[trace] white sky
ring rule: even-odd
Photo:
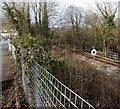
[[[92,5],[94,6],[94,3],[97,2],[119,2],[120,0],[54,0],[53,1],[60,2],[64,5],[67,6],[71,5],[80,6],[84,8],[84,9],[91,8],[91,4]],[[40,1],[52,1],[52,0],[1,0],[0,1],[5,2],[15,2],[13,1],[18,2],[22,2],[27,1],[31,2]]]
[[[57,0],[55,1],[59,1],[63,3],[64,4],[66,4],[66,6],[72,5],[79,6],[83,7],[84,9],[88,9],[92,7],[92,8],[95,7],[95,2],[101,2],[99,3],[106,2],[117,2],[117,4],[120,0]]]
[[[85,10],[89,10],[93,11],[94,10],[95,12],[96,8],[95,2],[98,2],[96,3],[101,2],[99,3],[106,2],[114,2],[118,3],[120,0],[53,0],[61,4],[61,10],[64,9],[70,5],[80,6],[81,7],[85,9]],[[44,0],[0,0],[0,2],[15,2],[13,1],[18,2],[22,2],[27,1],[31,2],[40,1],[46,1]],[[48,1],[52,1],[50,0],[45,0]],[[0,14],[1,16],[1,11]]]

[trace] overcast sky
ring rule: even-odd
[[[78,6],[84,7],[82,8],[89,10],[87,9],[95,8],[95,2],[99,3],[106,2],[114,2],[118,3],[120,0],[55,0],[58,1],[63,2],[61,3],[66,5],[65,6],[73,5]]]
[[[80,6],[84,8],[84,9],[91,8],[91,6],[92,4],[94,8],[94,3],[97,2],[101,2],[99,3],[106,2],[119,2],[120,0],[52,0],[54,1],[62,3],[62,5],[68,6],[71,5]],[[27,1],[31,2],[40,1],[46,1],[44,0],[0,0],[0,2],[6,2],[4,1],[9,2],[11,1],[12,3],[13,1],[18,2],[22,2]],[[48,1],[53,1],[51,0],[45,0]]]
[[[95,2],[101,2],[99,3],[106,2],[114,2],[118,3],[120,0],[53,0],[55,1],[59,3],[60,3],[61,7],[61,9],[63,9],[69,6],[70,5],[80,6],[81,7],[85,9],[86,10],[95,10],[96,9]],[[32,2],[39,1],[41,0],[0,0],[0,6],[1,4],[1,3],[6,1],[7,2],[14,2],[12,1],[18,2],[27,1]],[[1,11],[0,13],[0,18],[1,16]],[[44,1],[46,0],[42,0],[40,1]],[[52,0],[48,0],[46,1],[50,1]]]

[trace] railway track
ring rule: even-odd
[[[65,45],[56,45],[59,47],[63,49],[65,48],[71,51],[72,52],[83,55],[84,56],[91,59],[96,59],[94,60],[98,61],[108,64],[115,66],[120,67],[120,61],[115,60],[105,57],[104,57],[97,55],[94,56],[89,53],[85,52],[82,52],[74,48],[63,46]]]

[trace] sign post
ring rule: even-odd
[[[97,53],[98,52],[94,49],[91,50],[91,55],[95,56]]]
[[[97,51],[93,48],[91,51],[91,55],[93,55],[94,65],[95,63],[95,56],[97,53]]]

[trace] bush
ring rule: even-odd
[[[19,47],[21,47],[25,48],[26,52],[25,56],[24,57],[24,61],[25,59],[24,64],[26,65],[30,65],[34,62],[32,61],[36,61],[37,62],[47,70],[51,72],[52,72],[52,67],[57,66],[55,65],[60,66],[62,66],[67,62],[65,58],[61,57],[63,58],[57,58],[53,57],[50,50],[48,49],[46,48],[48,48],[46,42],[47,42],[45,38],[41,37],[33,37],[29,35],[25,37],[24,35],[23,37],[16,39],[18,40],[14,40],[13,42],[16,48],[16,52],[18,57],[19,55],[18,60],[20,60],[20,54],[21,56],[19,49],[20,51]]]

